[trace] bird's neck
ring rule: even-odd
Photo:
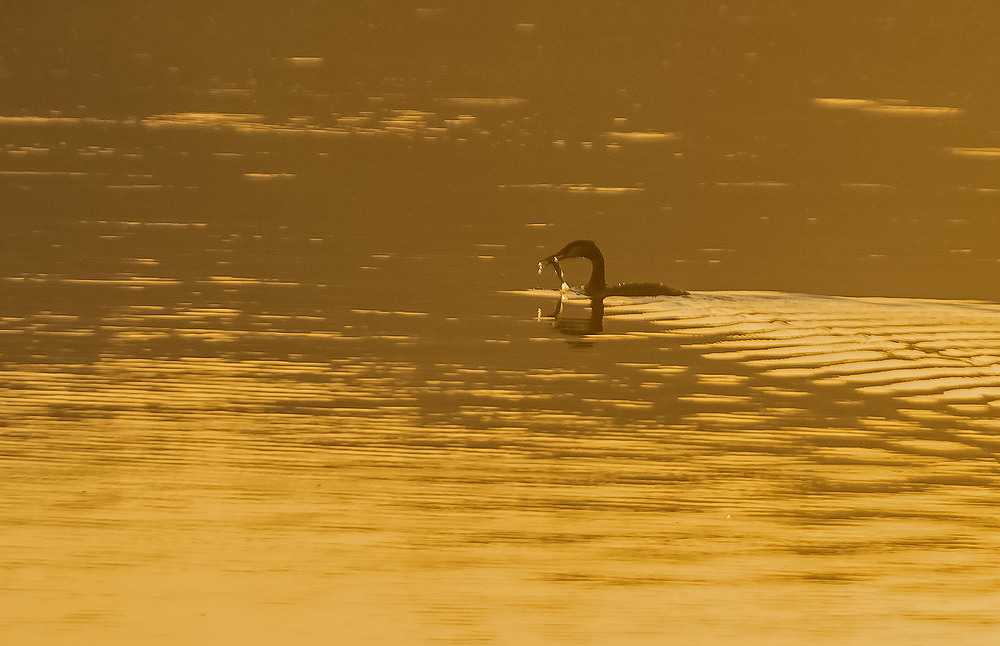
[[[602,292],[606,289],[605,274],[605,262],[603,256],[599,251],[596,251],[586,257],[592,262],[592,272],[589,280],[585,288],[588,293],[595,293]]]

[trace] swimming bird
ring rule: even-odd
[[[585,258],[591,261],[592,267],[591,276],[583,289],[584,293],[594,298],[602,298],[608,296],[655,296],[662,295],[675,296],[688,295],[687,291],[663,285],[659,283],[622,283],[614,285],[607,285],[605,281],[605,262],[603,254],[594,242],[590,240],[576,240],[571,242],[554,254],[543,259],[538,262],[552,264],[560,274],[558,262],[568,258]]]

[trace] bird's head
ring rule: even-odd
[[[541,260],[542,263],[546,262],[550,263],[569,258],[574,258],[583,257],[591,259],[601,255],[599,249],[593,241],[589,240],[575,240],[565,246],[554,254]]]

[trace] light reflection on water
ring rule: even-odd
[[[87,220],[57,234],[68,251],[106,243],[107,230],[130,236],[128,250],[70,265],[40,255],[1,282],[9,304],[0,325],[2,351],[3,546],[10,572],[8,633],[56,643],[178,641],[216,634],[225,639],[279,639],[293,620],[303,643],[327,641],[332,633],[354,642],[430,640],[543,643],[683,640],[721,642],[751,635],[773,642],[837,643],[903,635],[918,641],[987,634],[993,627],[996,477],[994,422],[997,305],[965,302],[820,297],[754,292],[705,292],[674,299],[607,299],[602,335],[567,336],[533,311],[552,307],[553,292],[496,293],[494,274],[510,271],[514,285],[537,281],[533,265],[491,241],[442,252],[393,251],[397,242],[359,243],[331,257],[326,232],[234,223],[132,225]],[[564,313],[587,317],[585,305]]]
[[[8,360],[3,373],[4,545],[19,619],[7,627],[26,636],[57,619],[71,642],[92,630],[128,640],[210,634],[265,639],[291,617],[304,642],[323,641],[332,632],[354,641],[399,641],[414,633],[445,641],[608,642],[700,639],[702,621],[711,624],[713,642],[749,634],[774,642],[866,640],[889,634],[927,640],[981,632],[991,624],[998,573],[983,557],[996,552],[997,441],[990,415],[995,389],[998,306],[961,302],[816,297],[730,291],[664,299],[608,299],[606,328],[589,349],[573,350],[547,321],[499,319],[503,346],[478,341],[456,357],[436,353],[441,336],[468,334],[488,318],[451,322],[431,313],[360,308],[337,315],[245,314],[234,308],[118,307],[85,326],[79,316],[43,314],[4,320],[5,344],[62,344],[62,361]],[[200,356],[147,356],[161,334],[198,340]],[[356,327],[378,320],[387,334],[353,335],[334,325],[342,315]],[[252,302],[253,281],[220,281],[234,301]],[[79,363],[68,360],[100,330],[101,356]],[[529,293],[506,296],[505,307],[531,313]]]
[[[371,3],[311,3],[247,9],[216,2],[187,13],[151,2],[98,14],[82,3],[59,12],[12,11],[0,60],[0,183],[5,217],[0,243],[0,636],[4,644],[270,643],[697,644],[994,643],[999,638],[996,498],[1000,391],[1000,307],[997,301],[997,146],[989,19],[945,7],[870,8],[690,5],[679,18],[673,6],[488,9],[449,3],[382,11]],[[536,276],[536,259],[581,236],[601,241],[612,279],[660,279],[694,292],[684,298],[567,302],[554,317],[553,275]]]

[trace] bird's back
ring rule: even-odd
[[[675,296],[688,295],[689,292],[657,283],[641,282],[639,283],[622,283],[615,285],[608,286],[605,292],[605,296],[657,296],[661,295],[670,296]]]

